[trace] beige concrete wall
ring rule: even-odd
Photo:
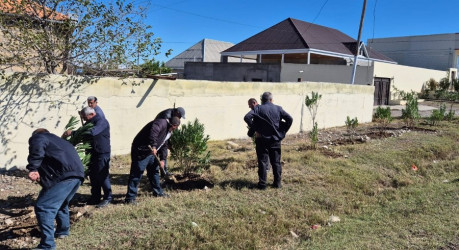
[[[40,78],[23,78],[18,75],[15,79],[0,80],[0,110],[2,115],[0,121],[0,134],[2,145],[0,152],[0,168],[25,167],[28,153],[28,139],[34,129],[43,127],[60,136],[69,118],[85,105],[87,96],[94,95],[98,97],[99,103],[111,125],[111,134],[112,154],[122,154],[129,153],[131,142],[139,130],[155,117],[157,113],[176,104],[185,108],[187,118],[182,122],[192,122],[197,117],[205,126],[205,132],[210,135],[211,140],[238,138],[246,138],[247,129],[242,117],[249,111],[247,100],[252,97],[258,98],[265,91],[271,91],[274,96],[274,103],[282,106],[294,119],[290,134],[309,130],[312,126],[310,115],[304,104],[304,97],[312,91],[319,92],[323,96],[318,109],[317,121],[320,128],[339,126],[343,126],[347,115],[358,118],[360,122],[371,122],[374,86],[368,86],[321,83],[280,83],[222,82],[179,80],[158,80],[105,78],[99,79],[50,75]]]
[[[440,81],[440,79],[447,76],[446,71],[434,70],[422,68],[400,65],[391,64],[378,62],[375,62],[374,67],[374,77],[391,78],[391,99],[394,100],[399,99],[394,88],[394,87],[399,90],[408,92],[411,91],[419,92],[423,89],[423,85],[431,78],[435,79],[436,81]]]
[[[340,65],[309,64],[297,64],[283,63],[281,73],[281,82],[297,82],[299,77],[304,81],[321,82],[340,83],[349,84],[351,80],[352,66]],[[373,67],[357,66],[354,84],[362,85],[373,85]]]

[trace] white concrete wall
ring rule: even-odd
[[[304,81],[321,82],[340,83],[349,84],[351,80],[352,66],[340,65],[309,64],[297,64],[283,63],[281,73],[281,82],[297,82],[298,78],[300,78]],[[373,85],[373,67],[357,66],[354,84],[365,85]]]
[[[362,123],[371,122],[374,86],[369,86],[322,83],[284,83],[218,82],[182,80],[162,80],[105,78],[99,79],[51,75],[40,78],[18,78],[0,80],[0,113],[0,135],[2,144],[0,150],[0,168],[25,167],[28,153],[28,139],[33,131],[37,128],[43,127],[58,135],[62,134],[65,126],[71,116],[76,116],[78,110],[85,106],[87,96],[95,95],[111,126],[111,136],[112,154],[128,154],[133,139],[140,129],[155,117],[157,113],[174,105],[184,107],[186,111],[186,119],[181,122],[192,122],[197,117],[205,126],[205,132],[210,135],[211,140],[238,138],[245,138],[247,129],[242,117],[249,111],[247,100],[252,97],[257,98],[265,91],[272,91],[274,98],[274,103],[282,106],[295,119],[289,133],[311,130],[312,124],[308,110],[304,105],[305,96],[313,91],[318,92],[323,96],[318,109],[317,121],[320,128],[339,126],[343,126],[346,116],[355,117]]]

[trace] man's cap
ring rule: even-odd
[[[181,118],[186,119],[185,116],[185,111],[182,107],[178,107],[177,110],[180,114],[181,116]]]

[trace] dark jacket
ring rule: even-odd
[[[158,114],[155,118],[155,120],[158,119],[168,119],[168,120],[172,118],[172,115],[174,110],[175,109],[172,108],[164,110],[159,113]]]
[[[278,141],[282,140],[292,125],[293,119],[288,113],[283,110],[281,106],[275,105],[271,102],[267,102],[261,105],[257,105],[254,109],[250,111],[244,116],[244,120],[249,127],[249,136],[253,136],[253,132],[257,132],[262,138],[271,140]]]
[[[97,115],[101,116],[101,117],[105,118],[105,116],[101,108],[97,105],[94,109]]]
[[[103,154],[110,153],[111,149],[110,142],[110,127],[108,121],[97,113],[96,114],[91,120],[87,121],[95,126],[90,130],[92,136],[91,145],[92,149],[91,150],[91,154]]]
[[[146,157],[151,154],[151,150],[149,149],[148,145],[157,149],[157,154],[162,161],[167,158],[168,140],[159,149],[159,147],[164,141],[171,126],[167,119],[155,119],[144,126],[141,130],[136,136],[133,141],[131,149],[131,154],[136,156],[141,159]]]
[[[61,138],[51,133],[39,133],[32,136],[29,140],[29,152],[27,169],[32,172],[37,170],[40,175],[40,183],[44,188],[49,189],[57,183],[68,178],[78,178],[82,180],[84,179],[84,169],[79,157],[73,145]]]

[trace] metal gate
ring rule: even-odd
[[[375,88],[374,97],[374,105],[387,105],[389,104],[390,86],[390,78],[374,78],[374,84]]]

